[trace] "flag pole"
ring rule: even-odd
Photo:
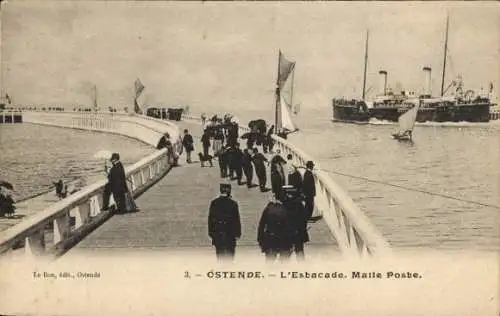
[[[279,127],[279,122],[280,124],[279,116],[280,92],[280,84],[279,80],[280,74],[280,67],[281,55],[281,51],[279,48],[278,63],[278,67],[276,84],[276,88],[275,95],[276,93],[275,108],[275,131],[277,134]]]
[[[291,82],[290,100],[290,106],[292,111],[294,111],[293,97],[294,89],[294,77],[295,69],[295,65],[294,63],[293,67],[291,75],[292,75]]]

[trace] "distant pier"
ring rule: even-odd
[[[22,123],[23,121],[23,115],[22,111],[18,110],[0,110],[0,124],[7,124]]]

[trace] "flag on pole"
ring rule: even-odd
[[[135,82],[135,98],[138,98],[144,89],[145,87],[142,83],[138,77]]]
[[[12,102],[10,97],[7,93],[5,97],[8,102],[9,105],[13,104],[12,103]]]
[[[137,101],[137,99],[134,99],[134,112],[138,114],[143,114],[143,112]]]
[[[138,100],[143,91],[145,87],[142,83],[138,77],[135,82],[135,88],[134,107],[134,112],[138,114],[143,114],[142,107],[139,103],[139,101]]]

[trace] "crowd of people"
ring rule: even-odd
[[[247,146],[242,150],[239,141],[240,137],[238,122],[226,114],[222,120],[215,116],[210,119],[211,124],[205,124],[201,141],[202,151],[199,158],[209,156],[211,147],[219,165],[221,179],[235,180],[239,186],[246,185],[249,189],[258,186],[261,192],[272,191],[273,199],[263,209],[258,227],[256,239],[267,260],[288,260],[294,251],[298,259],[304,259],[304,244],[309,241],[308,223],[312,216],[314,207],[315,183],[312,171],[314,167],[313,161],[307,161],[303,175],[298,169],[303,167],[294,164],[292,154],[282,158],[279,148],[269,160],[256,146],[261,146],[264,153],[273,153],[272,137],[273,127],[266,131],[266,125],[259,120],[251,121],[249,127],[253,130],[247,135]],[[241,236],[240,206],[231,196],[231,184],[223,182],[220,186],[220,195],[210,203],[208,219],[208,231],[218,259],[234,258],[237,241]],[[116,204],[115,213],[123,213],[138,210],[128,189],[126,174],[118,153],[114,153],[110,156],[111,165],[110,169],[105,163],[105,170],[109,178],[103,193],[103,210],[108,210],[111,194]],[[179,154],[175,151],[169,134],[165,134],[158,143],[158,149],[166,148],[174,165],[178,164]],[[191,154],[195,148],[193,137],[186,128],[182,141],[187,163],[192,163]],[[13,203],[5,194],[0,194],[0,215],[12,214],[14,210]],[[269,168],[271,188],[267,188],[267,167]],[[258,185],[253,184],[253,175],[256,174]]]
[[[201,143],[203,150],[202,156],[210,156],[210,147],[213,151],[213,156],[218,159],[221,179],[236,180],[237,185],[245,185],[249,188],[258,186],[261,192],[272,191],[273,201],[268,203],[262,213],[257,233],[258,244],[268,260],[274,260],[278,258],[286,261],[294,251],[298,259],[304,259],[304,244],[309,241],[307,226],[314,210],[315,184],[313,174],[314,163],[309,160],[305,166],[294,165],[292,154],[283,159],[279,148],[270,160],[261,152],[257,146],[261,146],[264,153],[272,153],[273,147],[272,135],[274,127],[267,129],[265,123],[260,120],[251,121],[249,125],[251,132],[238,136],[238,123],[233,122],[228,115],[221,120],[214,117],[209,120],[210,124],[202,119],[204,128]],[[212,201],[209,208],[208,225],[209,234],[219,259],[233,258],[235,253],[236,240],[241,237],[241,223],[238,203],[231,198],[231,185],[227,183],[222,183],[220,189],[220,196]],[[194,150],[194,141],[188,130],[184,131],[183,145],[187,153]],[[267,166],[270,170],[271,189],[267,188]],[[242,149],[238,139],[247,139],[246,148]],[[255,173],[258,185],[253,184],[253,177]],[[306,168],[303,176],[298,168]],[[191,163],[188,153],[186,160]]]

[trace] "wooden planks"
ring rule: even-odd
[[[184,163],[185,158],[181,157],[181,166],[172,169],[169,174],[135,201],[142,211],[123,215],[116,215],[79,243],[71,252],[86,248],[198,248],[212,247],[208,237],[207,226],[208,206],[211,200],[218,195],[219,183],[227,181],[220,178],[216,159],[213,167],[201,167],[199,163],[188,164]],[[271,193],[261,193],[257,187],[249,189],[244,185],[239,187],[235,181],[231,181],[233,189],[233,196],[240,206],[240,213],[242,224],[242,236],[237,245],[243,247],[257,248],[257,224],[263,209],[271,197]],[[327,226],[323,221],[310,224],[310,232],[311,242],[306,245],[312,247],[332,246],[336,243]],[[194,137],[199,138],[200,126],[195,124],[180,122],[182,128],[191,129]],[[195,147],[201,147],[198,139]],[[268,175],[268,187],[270,185]]]

